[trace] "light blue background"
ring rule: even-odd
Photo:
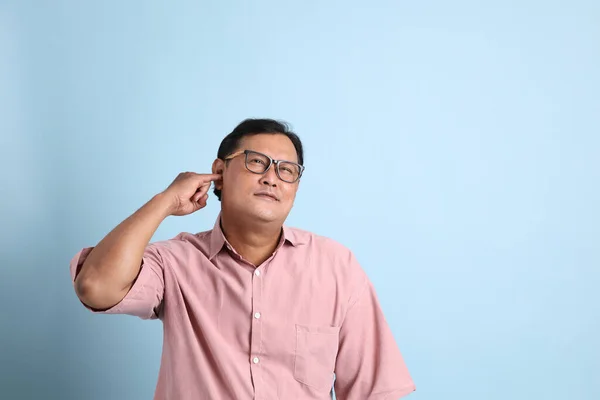
[[[151,400],[159,369],[163,325],[126,316],[94,316],[79,304],[69,280],[68,263],[79,248],[94,244],[182,171],[208,172],[222,137],[245,117],[274,117],[289,121],[305,143],[307,168],[289,224],[332,237],[353,249],[374,283],[387,317],[417,385],[414,400],[493,400],[500,399],[589,400],[600,399],[600,255],[600,188],[600,3],[596,1],[428,1],[317,2],[15,1],[0,1],[1,261],[0,302],[0,399]],[[191,216],[166,220],[153,239],[166,239],[181,231],[199,231],[211,228],[220,205],[212,195],[207,208]]]

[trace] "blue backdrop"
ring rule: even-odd
[[[273,117],[289,121],[305,142],[307,168],[288,224],[334,238],[353,250],[376,286],[382,305],[417,385],[414,400],[595,400],[600,398],[600,255],[600,188],[600,3],[594,0],[477,2],[473,1],[291,1],[174,2],[158,1],[4,1],[0,1],[1,262],[0,267],[0,399],[151,400],[159,369],[163,325],[126,316],[92,315],[79,304],[69,279],[68,262],[81,247],[94,244],[182,171],[208,172],[222,137],[245,117]],[[211,228],[220,206],[212,194],[207,208],[191,216],[166,219],[153,240]]]

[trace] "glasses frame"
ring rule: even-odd
[[[225,161],[230,160],[240,155],[245,154],[245,161],[244,163],[247,170],[252,173],[260,175],[263,175],[267,173],[273,164],[275,164],[275,170],[276,174],[281,181],[288,183],[296,183],[301,177],[304,171],[305,167],[302,165],[291,161],[285,160],[276,160],[265,154],[252,150],[246,149],[231,154],[223,159]],[[248,166],[248,153],[254,153],[265,157],[270,161],[263,173],[252,171]],[[299,174],[297,179],[291,182],[283,179],[280,175],[279,170],[279,164],[282,162],[290,163],[299,166]]]

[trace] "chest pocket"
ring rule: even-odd
[[[320,326],[312,326],[296,324],[296,344],[294,366],[294,378],[300,382],[317,389],[329,390],[333,384],[335,364],[339,343],[339,337],[340,327]]]

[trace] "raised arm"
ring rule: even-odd
[[[96,309],[107,309],[120,302],[132,287],[140,270],[144,251],[158,227],[168,215],[187,215],[205,207],[211,182],[220,179],[221,175],[215,174],[199,174],[187,172],[179,175],[167,189],[155,196],[111,231],[94,247],[85,260],[75,280],[75,290],[80,300],[89,307]]]

